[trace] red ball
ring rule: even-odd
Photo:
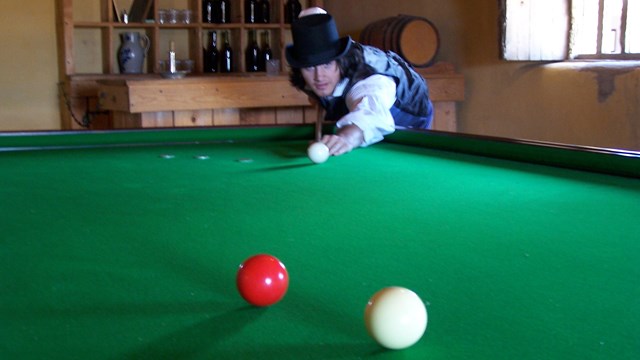
[[[288,288],[289,280],[288,273],[283,263],[273,256],[265,254],[261,254],[250,257],[240,265],[237,273],[236,284],[239,292],[244,299],[249,303],[256,306],[269,306],[275,304],[283,298]]]

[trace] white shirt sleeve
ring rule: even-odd
[[[396,100],[396,85],[394,80],[388,76],[380,75],[373,75],[356,83],[350,90],[346,97],[346,103],[349,113],[340,119],[335,125],[339,128],[351,124],[355,125],[363,131],[364,140],[361,146],[366,146],[381,141],[383,137],[395,131],[395,125],[390,110]]]

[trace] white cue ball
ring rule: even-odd
[[[308,147],[307,152],[309,159],[316,164],[320,163],[324,163],[328,159],[329,155],[329,149],[324,143],[320,142],[315,142]]]
[[[403,349],[411,346],[420,340],[426,330],[428,318],[426,308],[423,302],[415,292],[402,287],[388,287],[382,289],[373,295],[367,304],[365,310],[365,325],[370,336],[380,345],[389,349]]]

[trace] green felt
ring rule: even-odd
[[[0,231],[0,359],[256,359],[260,358],[323,359],[636,359],[640,357],[640,220],[640,180],[459,154],[386,142],[314,165],[305,157],[306,141],[243,142],[0,152]],[[417,345],[402,351],[384,351],[367,336],[362,315],[368,298],[380,288],[393,285],[409,287],[426,302],[430,321],[425,336]],[[269,253],[281,258],[290,272],[290,288],[284,300],[269,308],[251,308],[241,298],[234,287],[238,263],[256,253]]]

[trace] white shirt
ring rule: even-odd
[[[383,137],[395,131],[395,124],[392,116],[390,110],[396,100],[396,85],[394,80],[387,76],[377,74],[371,76],[356,83],[346,95],[346,103],[349,113],[340,119],[335,125],[339,128],[352,124],[355,125],[363,131],[364,139],[362,147],[381,141]],[[332,96],[342,96],[349,79],[343,79],[336,87]]]

